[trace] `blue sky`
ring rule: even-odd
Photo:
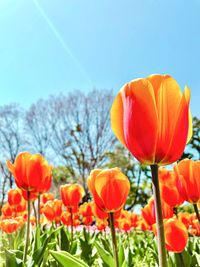
[[[139,77],[144,77],[153,73],[169,73],[178,81],[182,89],[186,83],[191,88],[191,108],[193,115],[200,117],[200,66],[200,0],[185,1],[181,0],[120,0],[36,0],[0,0],[0,105],[17,102],[26,108],[32,103],[40,98],[45,98],[49,95],[78,89],[88,91],[95,87],[101,89],[113,89],[116,94],[124,83]]]

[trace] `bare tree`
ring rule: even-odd
[[[23,143],[25,143],[24,137],[22,131],[23,116],[23,112],[19,106],[15,104],[9,104],[11,105],[1,106],[0,109],[0,149],[1,153],[0,160],[0,166],[1,170],[0,179],[1,201],[0,202],[2,207],[5,196],[5,191],[8,185],[11,189],[13,186],[13,182],[12,175],[8,171],[5,164],[7,159],[14,162],[15,158],[19,152],[23,149]]]
[[[26,133],[27,133],[29,146],[32,151],[47,156],[49,148],[50,148],[50,141],[52,133],[52,129],[54,128],[52,119],[55,117],[50,115],[49,102],[48,100],[43,100],[41,99],[34,104],[33,103],[27,112],[26,111],[25,120],[25,129]]]
[[[87,95],[81,92],[76,92],[66,96],[61,96],[55,99],[51,104],[52,108],[54,109],[54,113],[52,112],[57,119],[53,129],[52,147],[56,154],[60,156],[68,167],[71,172],[71,175],[76,179],[80,179],[87,193],[86,179],[90,171],[94,168],[102,166],[106,159],[106,151],[109,151],[113,146],[116,140],[110,128],[109,113],[113,97],[112,92],[110,91],[93,90],[93,91],[87,94]]]

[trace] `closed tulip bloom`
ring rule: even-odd
[[[18,205],[21,201],[22,197],[21,192],[17,189],[9,189],[7,195],[8,193],[8,203],[12,206]]]
[[[43,214],[44,214],[49,221],[55,221],[57,223],[60,221],[62,212],[62,201],[60,200],[54,199],[56,200],[51,201],[47,201],[42,209]]]
[[[200,236],[200,225],[197,219],[195,220],[193,220],[191,224],[192,226],[191,230],[190,231],[191,234],[195,235]]]
[[[185,213],[179,212],[178,215],[178,220],[180,220],[186,227],[188,229],[191,223],[191,218],[190,213],[184,212]]]
[[[33,155],[28,152],[21,152],[16,158],[14,164],[13,164],[9,161],[7,161],[7,166],[9,170],[13,175],[15,179],[15,181],[17,185],[20,189],[28,191],[32,191],[40,193],[42,193],[48,190],[49,190],[51,184],[52,176],[52,166],[48,165],[48,163],[44,158],[43,156],[39,154],[35,154]]]
[[[132,227],[130,218],[122,218],[124,219],[120,219],[119,222],[119,229],[121,229],[125,231],[126,232],[130,231],[131,227]]]
[[[14,211],[12,206],[9,205],[9,203],[7,203],[2,206],[2,210],[1,210],[4,217],[12,217],[13,213],[13,211]]]
[[[187,244],[188,238],[188,236],[187,229],[183,223],[178,220],[174,218],[172,218],[165,221],[164,220],[165,238],[165,242],[167,250],[170,251],[177,253],[179,253],[182,251],[183,251]]]
[[[73,219],[73,225],[75,225],[74,222],[78,220],[79,220],[79,216],[78,213],[73,213],[71,216],[71,213],[67,211],[63,211],[61,215],[61,220],[64,225],[72,225],[72,220],[70,219]]]
[[[134,80],[124,85],[114,100],[111,110],[111,126],[113,131],[119,140],[133,155],[137,159],[143,164],[154,165],[166,165],[174,162],[180,158],[184,150],[187,140],[189,140],[192,134],[192,120],[189,114],[189,110],[190,92],[187,86],[183,94],[176,81],[168,75],[160,75],[156,74],[146,78]]]
[[[33,191],[31,191],[30,194],[30,199],[32,202],[36,200],[38,196],[38,193]],[[25,200],[28,201],[28,195],[27,191],[23,190],[22,191],[22,195]]]
[[[155,207],[154,200],[153,198],[150,198],[147,205],[143,208],[142,207],[141,212],[142,216],[147,223],[152,226],[152,225],[156,223]],[[162,213],[163,219],[167,218],[171,218],[173,215],[173,207],[172,207],[163,201],[162,202]]]
[[[86,217],[89,216],[93,216],[93,212],[92,207],[93,203],[89,202],[86,202],[82,204],[79,208],[79,212],[82,216]]]
[[[0,229],[4,232],[8,234],[10,234],[16,231],[16,229],[17,231],[20,225],[18,221],[14,219],[5,219],[1,221],[0,222]]]
[[[96,222],[96,226],[99,231],[101,231],[105,230],[108,225],[108,221],[106,219],[102,220],[103,219],[97,219]]]
[[[54,195],[51,193],[45,193],[41,195],[41,200],[43,204],[44,202],[44,205],[47,201],[51,200],[54,200]]]
[[[63,203],[66,207],[71,207],[69,208],[78,207],[78,205],[84,195],[84,190],[82,186],[78,184],[67,184],[65,185],[61,185],[60,188],[60,192]]]
[[[104,220],[108,218],[108,214],[109,213],[105,212],[98,207],[95,203],[96,202],[92,202],[92,209],[94,216],[98,218],[99,219]]]
[[[179,163],[174,165],[174,169],[178,177],[177,187],[179,192],[183,198],[187,201],[191,203],[197,203],[200,199],[200,161],[194,161],[190,159],[184,159],[179,162]]]
[[[124,205],[130,189],[130,184],[128,178],[121,172],[119,168],[111,168],[113,169],[101,170],[96,170],[92,171],[88,179],[88,186],[93,196],[95,204],[103,211],[108,213],[115,212],[119,211]]]
[[[87,217],[82,217],[82,221],[83,225],[84,225],[88,226],[92,224],[93,220],[93,216],[85,216]]]
[[[25,211],[26,209],[26,201],[22,198],[21,202],[17,205],[15,207],[15,212],[16,212],[20,213]]]
[[[182,197],[177,189],[177,177],[173,171],[169,171],[164,169],[165,168],[160,168],[159,171],[159,178],[160,182],[161,196],[164,201],[169,205],[173,207],[176,207],[180,205],[184,202],[184,198]],[[166,178],[167,176],[167,180]]]

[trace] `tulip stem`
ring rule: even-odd
[[[165,245],[164,227],[163,223],[162,210],[161,202],[159,185],[158,174],[158,166],[156,163],[155,165],[151,165],[152,180],[153,186],[153,191],[155,207],[156,219],[156,225],[157,237],[158,253],[159,263],[159,267],[167,267],[167,259]]]
[[[184,258],[182,252],[178,253],[181,264],[182,267],[186,267],[184,260]]]
[[[197,204],[193,204],[194,209],[199,223],[200,225],[200,215],[198,209]]]
[[[72,248],[73,238],[73,212],[72,208],[70,208],[71,220],[71,246]]]
[[[115,263],[115,267],[119,267],[118,253],[117,244],[116,235],[114,223],[114,213],[112,212],[110,213],[109,214],[110,227],[111,231],[112,239],[113,248],[113,252]]]
[[[40,192],[38,195],[38,224],[40,228]]]
[[[37,222],[37,215],[36,208],[34,202],[32,202],[32,205],[34,213],[36,225],[36,227],[38,223]]]
[[[27,204],[28,202],[28,208],[27,206],[28,214],[27,223],[26,234],[26,238],[24,250],[23,261],[24,265],[26,262],[27,253],[28,249],[29,241],[30,223],[30,218],[31,206],[30,195],[30,191],[27,191],[28,200]]]

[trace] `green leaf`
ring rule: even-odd
[[[16,253],[15,253],[12,251],[7,250],[5,251],[6,259],[6,266],[18,267],[22,267],[23,266],[22,264],[22,260],[16,257]]]
[[[32,260],[32,264],[31,266],[39,265],[41,262],[43,258],[43,255],[48,244],[50,240],[51,236],[49,236],[45,241],[42,247],[39,248],[35,251],[34,252],[32,258],[33,262]]]
[[[53,257],[54,257],[56,261],[64,267],[68,266],[73,267],[89,267],[88,265],[81,260],[77,258],[74,256],[73,256],[69,253],[65,251],[49,251]]]
[[[180,253],[174,253],[175,255],[174,254],[175,258],[176,266],[184,266],[184,265],[188,267],[190,266],[191,260],[191,256],[188,252],[187,254],[187,251],[183,251]]]
[[[64,228],[62,226],[60,234],[61,236],[61,250],[69,251],[69,244],[70,244],[68,236]]]
[[[35,233],[34,243],[33,248],[33,252],[31,253],[33,253],[41,247],[40,234],[40,227],[39,224],[36,228]]]
[[[103,248],[102,247],[99,243],[95,242],[95,246],[103,262],[110,267],[114,266],[114,260],[112,255],[110,254]]]
[[[119,266],[122,266],[123,262],[124,264],[125,257],[124,246],[121,242],[119,245],[119,250],[118,254],[119,260]]]

